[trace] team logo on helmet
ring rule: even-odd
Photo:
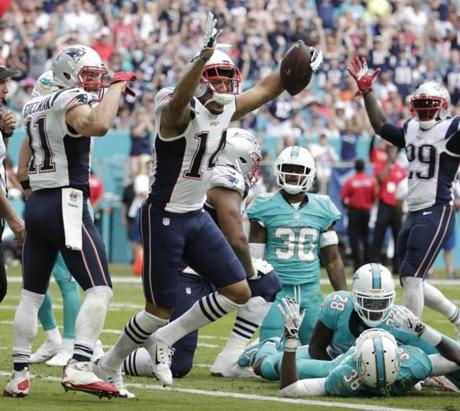
[[[63,56],[61,55],[66,54],[70,57],[71,57],[75,64],[77,64],[82,56],[85,54],[85,50],[80,48],[67,48],[58,56],[56,60],[58,60]]]

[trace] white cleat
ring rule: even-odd
[[[42,344],[36,352],[31,355],[29,363],[42,363],[48,360],[57,354],[61,347],[61,345],[57,343],[48,340]]]
[[[30,374],[27,367],[21,371],[17,371],[13,370],[12,375],[10,380],[5,387],[3,392],[3,396],[12,397],[24,397],[29,394],[30,382]]]
[[[221,352],[217,357],[213,364],[211,368],[211,373],[213,376],[224,377],[238,377],[243,378],[252,377],[256,377],[256,375],[251,367],[240,367],[238,364],[239,353],[227,353]]]
[[[135,394],[134,394],[126,389],[124,383],[121,372],[121,369],[115,370],[109,369],[103,366],[101,357],[92,364],[92,369],[95,375],[119,389],[119,397],[130,399],[135,398]]]
[[[170,346],[157,339],[153,337],[151,338],[152,344],[147,347],[145,347],[151,357],[154,375],[158,378],[161,384],[165,386],[171,386],[173,382],[172,372],[170,370],[173,351]]]
[[[61,380],[61,384],[66,391],[71,390],[84,392],[102,397],[106,397],[110,398],[114,396],[119,396],[119,392],[118,388],[111,384],[104,381],[93,373],[91,363],[89,362],[74,362],[68,364],[64,369],[64,375]]]
[[[73,353],[72,350],[64,349],[66,348],[61,348],[56,355],[54,355],[50,360],[46,361],[46,365],[51,366],[59,367],[63,367],[66,366],[69,361],[72,357]]]

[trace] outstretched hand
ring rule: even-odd
[[[216,47],[217,41],[218,36],[221,34],[222,30],[216,30],[217,21],[212,12],[208,12],[204,29],[203,41],[202,48],[208,48],[213,49]]]
[[[420,337],[426,327],[424,323],[410,310],[406,307],[402,306],[399,306],[391,311],[390,318],[393,326],[403,331],[416,336]]]
[[[357,94],[365,95],[369,93],[372,89],[373,83],[379,74],[382,69],[378,68],[370,75],[366,59],[363,57],[355,56],[352,61],[350,65],[346,68],[350,74],[354,79],[357,84],[359,90]]]
[[[303,320],[305,313],[304,309],[301,314],[299,305],[294,298],[287,296],[280,301],[282,302],[278,306],[284,318],[284,322],[285,338],[298,338],[298,332]]]

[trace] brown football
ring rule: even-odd
[[[289,49],[283,57],[280,68],[280,73],[283,86],[287,90],[289,94],[293,96],[298,94],[307,87],[311,80],[312,76],[312,70],[310,66],[310,47],[305,45],[303,41],[299,40]]]

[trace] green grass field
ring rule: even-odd
[[[65,392],[58,381],[62,374],[62,370],[44,365],[33,365],[30,370],[34,376],[29,397],[22,399],[0,398],[0,410],[118,410],[125,410],[128,406],[131,411],[151,409],[160,410],[262,410],[275,409],[288,410],[301,409],[305,410],[348,409],[382,410],[395,408],[402,409],[427,409],[460,410],[460,397],[456,394],[424,389],[419,394],[402,397],[355,399],[319,398],[307,398],[300,400],[291,400],[280,397],[277,391],[277,384],[254,378],[244,379],[223,379],[210,376],[209,367],[223,346],[231,328],[233,317],[228,317],[201,330],[198,348],[195,359],[195,368],[185,379],[175,381],[172,389],[165,389],[159,386],[156,380],[148,378],[126,377],[125,382],[136,395],[134,400],[114,399],[108,400],[81,393]],[[126,321],[143,307],[143,295],[140,284],[114,284],[114,297],[101,338],[105,349],[113,344]],[[2,328],[0,335],[0,385],[6,384],[11,368],[12,324],[16,305],[19,299],[20,283],[10,283],[8,294],[0,308],[0,320]],[[424,318],[427,322],[454,338],[454,329],[447,320],[438,314],[426,309]],[[439,287],[447,296],[459,304],[460,283]],[[130,269],[126,266],[112,265],[112,276],[130,276]],[[55,303],[61,306],[62,302],[56,285],[52,284],[51,289]],[[39,330],[34,346],[34,350],[43,342],[44,334]],[[10,276],[20,276],[18,268],[13,267],[8,270]],[[58,320],[61,321],[61,308],[55,310]],[[323,287],[325,293],[330,291],[330,287]],[[398,289],[398,297],[402,295]]]

